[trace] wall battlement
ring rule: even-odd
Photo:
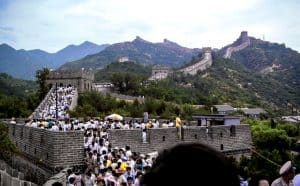
[[[206,144],[212,147],[229,155],[236,155],[234,156],[243,155],[250,156],[250,151],[252,144],[252,140],[250,126],[245,124],[240,125],[224,126],[213,126],[209,128],[208,133],[206,127],[194,126],[196,127],[184,127],[182,130],[182,139],[179,139],[178,134],[176,128],[171,128],[149,129],[147,132],[147,138],[146,142],[143,142],[141,130],[109,130],[108,132],[109,136],[108,137],[113,147],[124,147],[127,145],[131,147],[132,151],[135,151],[143,153],[149,153],[155,151],[159,151],[170,147],[178,143],[193,142],[198,142]]]
[[[81,165],[85,164],[83,160],[84,156],[83,142],[84,132],[82,131],[70,131],[66,132],[60,131],[51,131],[44,129],[29,127],[23,125],[25,124],[6,124],[9,128],[9,134],[10,138],[25,157],[27,157],[41,166],[46,168],[50,170],[54,170],[57,168],[64,168],[70,166]]]

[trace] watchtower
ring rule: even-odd
[[[167,76],[171,74],[172,72],[172,70],[168,67],[167,66],[155,65],[154,67],[153,65],[152,72],[152,77],[151,75],[150,80],[159,80],[167,78]]]
[[[241,42],[245,42],[248,41],[249,37],[248,39],[248,32],[246,31],[242,31],[240,35],[240,38]]]
[[[81,93],[85,91],[89,91],[93,89],[92,82],[93,84],[94,79],[94,75],[91,71],[87,71],[82,69],[83,70],[77,71],[66,71],[62,70],[50,71],[50,72],[47,78],[46,83],[51,86],[56,84],[56,82],[58,86],[72,86],[76,88],[77,88],[78,92]]]

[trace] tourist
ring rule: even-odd
[[[74,176],[75,180],[74,185],[78,186],[85,185],[83,183],[82,176],[83,175],[81,175],[79,170],[78,169],[75,173],[75,178]]]
[[[259,182],[258,186],[269,186],[269,182],[267,180],[263,179],[261,180],[259,180]]]
[[[13,117],[12,117],[10,122],[8,123],[12,124],[16,124],[15,118]]]
[[[98,176],[94,185],[95,186],[106,186],[105,180],[102,178],[104,177]]]
[[[140,186],[140,182],[142,178],[143,175],[142,172],[137,172],[136,175],[136,177],[134,181],[134,185],[136,186]]]
[[[134,179],[131,177],[127,177],[127,185],[130,186],[135,186],[134,183]]]
[[[95,175],[93,175],[90,171],[88,172],[87,172],[84,178],[84,186],[94,186]]]
[[[280,169],[279,173],[280,175],[280,177],[273,181],[271,185],[272,186],[293,186],[293,179],[295,175],[295,169],[292,165],[291,161],[287,161]]]
[[[293,182],[294,186],[300,186],[300,174],[298,174],[294,177]]]
[[[69,180],[69,184],[66,186],[76,186],[74,184],[76,180],[76,178],[75,177],[71,177]]]
[[[162,152],[157,158],[155,162],[148,172],[144,176],[141,181],[141,185],[146,186],[160,186],[173,185],[171,186],[196,185],[218,186],[222,185],[239,186],[240,182],[235,170],[228,160],[227,160],[225,155],[217,151],[206,145],[198,143],[192,143],[188,144],[180,144],[173,147]]]
[[[142,132],[142,139],[143,143],[147,143],[147,134],[146,129],[143,129]]]
[[[132,182],[135,178],[134,171],[130,168],[132,167],[126,167],[126,171],[124,175],[127,180],[128,180],[129,177],[132,178]]]

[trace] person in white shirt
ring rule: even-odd
[[[50,130],[53,131],[59,131],[59,127],[55,124],[55,126],[54,124]]]
[[[33,123],[32,121],[31,127],[37,128],[38,126],[37,122],[35,120]]]
[[[132,153],[129,146],[126,146],[125,148],[126,152],[125,153],[126,157],[128,157],[128,158],[132,156]]]
[[[143,143],[146,143],[147,141],[147,136],[146,129],[143,129],[142,131],[142,135]]]
[[[12,124],[16,124],[15,118],[13,116],[11,120],[9,123]]]

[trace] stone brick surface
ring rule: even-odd
[[[84,133],[81,131],[67,131],[69,132],[58,131],[56,132],[38,128],[27,127],[22,124],[6,124],[9,128],[9,132],[11,140],[15,143],[18,148],[22,153],[24,155],[32,160],[32,161],[42,165],[49,168],[54,169],[58,167],[64,167],[76,165],[83,165],[84,152],[83,147],[83,137]]]
[[[250,127],[249,125],[241,124],[242,125],[228,126],[213,126],[209,128],[198,126],[194,126],[184,127],[181,134],[183,139],[179,139],[177,129],[175,128],[169,128],[149,129],[147,132],[147,143],[143,143],[141,130],[109,130],[108,132],[110,141],[113,147],[125,147],[126,145],[130,146],[133,151],[144,153],[149,153],[155,151],[160,151],[164,149],[168,148],[179,143],[198,142],[209,145],[217,150],[229,155],[245,155],[249,156],[251,145],[252,147],[252,140]]]
[[[0,160],[1,167],[5,167],[5,170],[0,170],[0,186],[20,186],[24,185],[28,186],[32,185],[32,183],[28,181],[23,181],[23,178],[20,178],[20,174],[23,174],[17,171],[19,170],[17,170],[12,168],[7,164],[4,161]],[[42,181],[37,183],[39,183],[39,185],[42,185],[44,180],[40,180]],[[7,172],[10,171],[11,173]],[[12,172],[13,174],[13,175],[11,174]],[[36,171],[38,171],[37,169]],[[19,176],[16,176],[17,175]]]

